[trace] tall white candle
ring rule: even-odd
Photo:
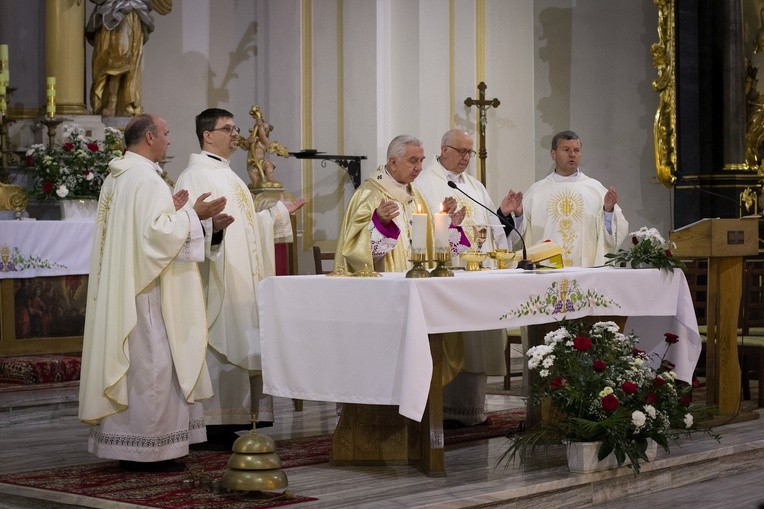
[[[450,249],[449,244],[449,234],[450,218],[448,214],[444,212],[441,212],[434,214],[435,239],[435,251],[447,251]]]
[[[427,214],[419,212],[412,215],[412,222],[411,235],[412,249],[414,253],[426,253],[427,221]]]
[[[7,44],[0,44],[0,70],[2,70],[2,73],[0,73],[0,81],[5,81],[6,87],[9,83],[9,53]]]
[[[53,76],[48,76],[46,80],[46,89],[47,103],[46,110],[48,118],[54,118],[56,110],[55,101],[55,92],[56,78]]]

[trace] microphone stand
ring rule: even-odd
[[[522,244],[522,249],[523,259],[519,261],[517,267],[524,270],[534,270],[534,263],[527,258],[526,246],[522,234],[516,229],[514,225],[502,217],[485,205],[474,198],[458,187],[456,183],[451,180],[447,181],[449,187],[458,191],[469,198],[471,200],[485,209],[493,215],[498,218],[501,223],[517,233]]]

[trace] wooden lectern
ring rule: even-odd
[[[743,280],[743,257],[758,255],[758,215],[735,219],[703,219],[669,233],[669,239],[677,245],[672,253],[681,258],[708,258],[706,369],[707,402],[718,406],[721,415],[735,415],[740,409],[741,374],[737,349],[737,328]]]

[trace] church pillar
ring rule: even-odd
[[[56,80],[56,106],[58,114],[87,114],[87,108],[84,100],[85,60],[85,40],[84,36],[85,20],[85,9],[84,0],[46,0],[45,43],[45,68],[47,76],[54,76]]]
[[[742,11],[740,0],[725,0],[724,4],[723,39],[722,79],[724,92],[723,97],[723,169],[732,171],[747,170],[745,158],[746,109],[745,86],[745,58],[743,44],[743,34]]]

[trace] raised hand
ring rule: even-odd
[[[614,209],[614,207],[618,200],[618,196],[615,188],[611,186],[606,193],[604,197],[604,207],[603,207],[606,212],[612,212]]]
[[[398,205],[395,201],[389,200],[382,200],[382,201],[375,211],[380,221],[385,225],[389,224],[392,219],[399,215],[399,209]]]
[[[189,194],[187,190],[183,189],[174,194],[173,197],[174,206],[176,211],[181,209],[187,202],[189,197]]]
[[[221,213],[225,207],[227,198],[223,197],[208,201],[203,201],[211,195],[211,193],[207,192],[198,197],[193,207],[200,220],[204,220]]]
[[[234,217],[224,213],[220,213],[212,217],[213,233],[215,233],[226,228],[234,222]]]
[[[292,214],[304,206],[307,202],[309,201],[303,198],[299,198],[293,202],[283,202],[290,214]]]
[[[516,192],[510,189],[507,194],[502,200],[500,205],[500,209],[503,215],[508,216],[511,212],[517,217],[522,216],[523,212],[523,207],[522,202],[523,196],[522,192]]]

